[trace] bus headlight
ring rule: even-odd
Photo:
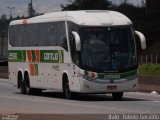
[[[89,72],[89,74],[85,75],[83,75],[83,78],[87,80],[94,80],[98,78],[98,74],[94,72]]]

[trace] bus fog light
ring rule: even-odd
[[[89,76],[85,75],[84,74],[83,78],[90,81],[91,80],[93,80],[93,78]]]

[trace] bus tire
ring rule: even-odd
[[[24,82],[23,81],[25,80],[18,81],[20,82],[20,90],[21,94],[25,94],[26,92],[25,91]]]
[[[69,81],[67,75],[64,75],[63,78],[63,93],[65,98],[67,99],[71,99],[72,98],[72,94],[69,87]]]
[[[114,100],[121,100],[123,97],[123,92],[116,92],[111,94],[113,95],[112,96]]]
[[[29,77],[28,73],[25,73],[24,78],[21,85],[21,93],[24,94],[31,94],[31,90],[29,82]]]
[[[20,89],[22,84],[23,78],[22,74],[19,70],[17,80],[17,88]]]

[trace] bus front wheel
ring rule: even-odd
[[[117,93],[112,93],[112,96],[114,100],[121,100],[123,97],[123,92],[115,92]]]
[[[63,93],[65,98],[67,99],[71,99],[72,98],[72,94],[70,90],[69,85],[68,77],[65,75],[63,78]]]

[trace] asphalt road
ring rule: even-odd
[[[15,87],[9,84],[9,83],[2,79],[0,79],[0,113],[9,113],[40,114],[60,114],[77,115],[91,114],[93,118],[93,116],[99,114],[103,115],[110,114],[127,114],[131,113],[140,114],[160,114],[160,95],[151,94],[145,93],[126,93],[124,94],[124,98],[120,101],[113,101],[111,95],[79,95],[74,98],[74,100],[68,100],[64,99],[62,94],[60,93],[55,92],[51,91],[45,91],[40,95],[24,95],[20,94],[19,90]]]

